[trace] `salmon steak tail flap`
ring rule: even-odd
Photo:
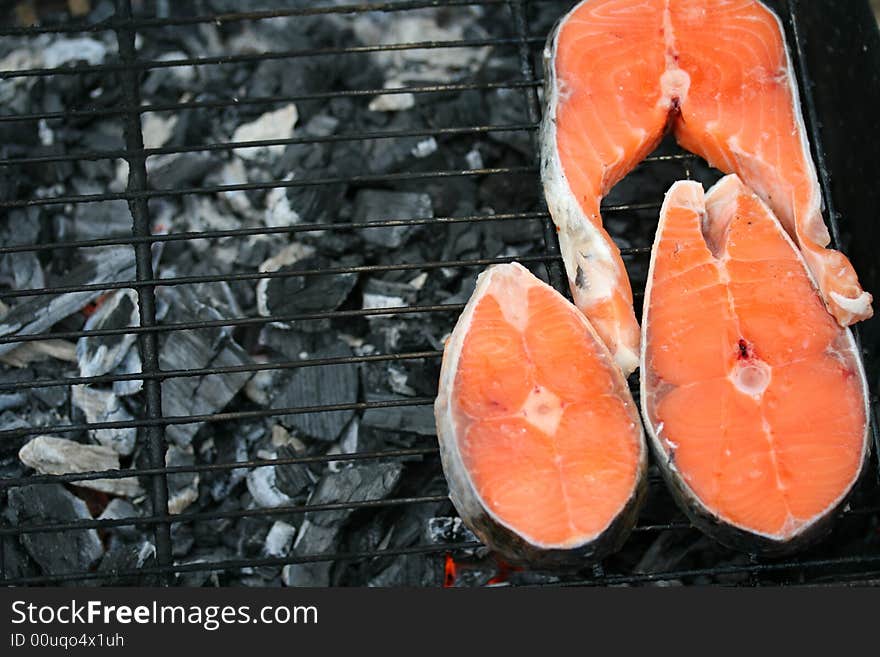
[[[658,464],[683,509],[699,527],[729,547],[772,554],[791,551],[824,535],[854,486],[869,456],[868,387],[851,330],[841,327],[826,310],[804,258],[766,204],[736,176],[730,174],[705,193],[697,182],[676,182],[666,195],[653,248],[642,322],[641,395],[643,416]]]
[[[781,23],[777,16],[760,2],[750,0],[584,0],[562,18],[550,35],[545,51],[545,110],[541,133],[542,178],[549,209],[557,228],[562,252],[575,303],[589,318],[626,373],[636,367],[639,337],[628,279],[619,251],[602,227],[600,203],[614,185],[655,149],[666,132],[672,130],[680,144],[725,173],[736,173],[771,208],[801,250],[829,311],[843,327],[872,316],[871,295],[862,290],[853,267],[842,253],[828,248],[830,237],[822,216],[820,189],[800,108],[798,90]]]
[[[442,462],[453,503],[467,526],[486,544],[510,563],[552,568],[599,558],[619,548],[632,529],[645,491],[647,451],[639,415],[626,381],[605,345],[582,314],[561,295],[517,263],[493,266],[484,272],[445,346],[435,413]]]

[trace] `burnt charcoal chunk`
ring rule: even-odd
[[[174,331],[165,334],[160,353],[160,367],[164,370],[213,368],[250,364],[251,360],[226,327]],[[223,409],[253,375],[249,371],[220,376],[182,377],[168,379],[162,385],[162,401],[165,414],[171,416],[210,414]],[[224,291],[220,285],[199,290],[184,288],[174,295],[170,304],[172,310],[169,314],[174,322],[215,321],[230,316],[231,311],[219,300],[229,296],[228,288]],[[189,444],[201,425],[201,423],[167,426],[167,437],[183,446]]]
[[[321,478],[309,500],[309,505],[336,503],[352,503],[385,498],[395,489],[404,470],[401,463],[373,463],[355,465],[336,472],[329,471]],[[353,512],[352,508],[336,510],[306,513],[292,551],[295,556],[321,555],[334,552],[339,543],[339,538],[343,527]],[[284,568],[284,582],[289,586],[327,586],[330,582],[331,562],[315,562],[313,563],[292,564]]]
[[[362,420],[362,426],[386,432],[398,432],[416,434],[424,436],[436,436],[436,429],[432,406],[403,406],[370,408],[365,411]],[[403,400],[407,397],[395,395],[389,396],[382,396],[383,400]]]
[[[149,180],[153,189],[175,189],[200,182],[208,172],[220,163],[218,159],[209,154],[193,152],[168,155],[159,157],[149,168]]]
[[[39,288],[44,286],[44,275],[42,267],[35,252],[19,252],[4,255],[0,260],[0,282],[16,289]],[[0,244],[7,246],[33,244],[40,242],[38,238],[40,227],[40,211],[36,208],[30,208],[26,210],[13,210],[9,212],[7,219],[0,228]]]
[[[92,300],[100,296],[101,291],[84,291],[31,297],[13,307],[0,321],[0,335],[25,334],[36,334],[45,331],[56,323],[81,309]],[[64,277],[63,283],[53,282],[54,285],[72,286],[130,280],[134,278],[134,260],[132,248],[127,247],[115,247],[103,251],[92,260],[87,261],[72,271]],[[15,343],[0,344],[0,354],[4,354],[17,347]]]
[[[95,529],[58,531],[23,534],[20,539],[26,550],[47,574],[88,571],[103,554],[103,547]],[[63,523],[92,519],[85,503],[57,484],[18,487],[9,491],[8,497],[10,520],[14,526]]]
[[[0,552],[3,556],[2,569],[5,580],[38,576],[39,572],[37,565],[29,556],[25,550],[14,536],[2,536],[0,539]]]
[[[120,586],[142,586],[157,585],[157,578],[153,575],[141,575],[136,572],[142,568],[156,567],[155,548],[151,543],[145,542],[139,545],[118,543],[104,556],[97,571],[105,576],[100,581],[101,585]]]
[[[434,217],[431,197],[426,194],[366,189],[359,191],[355,199],[354,220],[361,223],[388,220],[427,219]],[[365,240],[379,246],[394,248],[401,246],[418,230],[419,226],[393,226],[385,228],[371,228],[361,231]]]
[[[276,392],[272,402],[273,408],[286,408],[353,403],[357,401],[358,379],[357,367],[354,363],[324,366],[304,367],[287,371],[279,377]],[[353,410],[334,411],[285,415],[280,421],[289,428],[295,428],[311,438],[334,442],[354,414]],[[341,343],[309,354],[309,358],[330,358],[351,356],[351,350]]]
[[[80,376],[87,377],[107,374],[120,365],[137,337],[134,333],[125,335],[87,336],[78,339],[76,350],[80,371]],[[137,295],[133,290],[119,290],[108,296],[86,323],[84,327],[86,331],[123,328],[140,325]]]
[[[268,279],[258,286],[258,296],[261,313],[265,316],[283,316],[332,311],[339,307],[347,298],[357,282],[358,273],[343,273],[341,274],[324,274],[304,276],[290,276]],[[315,256],[305,258],[281,270],[290,272],[328,268],[332,266],[339,267],[354,265],[358,260],[351,258],[346,258],[334,263],[324,258]],[[328,320],[308,320],[294,323],[297,329],[309,331],[326,331]]]
[[[127,202],[122,199],[98,203],[77,204],[74,211],[72,232],[75,239],[80,240],[98,239],[108,237],[126,235],[131,233],[133,221]]]

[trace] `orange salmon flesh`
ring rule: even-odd
[[[768,207],[735,176],[726,176],[705,195],[699,182],[679,182],[672,186],[665,199],[653,251],[643,316],[642,405],[645,421],[661,465],[707,513],[738,529],[779,542],[792,540],[836,508],[855,483],[868,453],[867,390],[860,360],[850,330],[840,327],[824,306],[802,257]]]
[[[624,379],[604,345],[580,313],[558,293],[518,264],[493,266],[479,277],[477,287],[448,342],[444,355],[439,393],[435,408],[443,462],[452,497],[462,517],[491,545],[493,539],[473,520],[484,515],[535,547],[566,550],[590,543],[603,533],[633,497],[647,458],[638,412]]]
[[[820,190],[801,115],[797,88],[780,21],[773,12],[755,0],[584,0],[563,18],[545,48],[547,105],[542,128],[542,175],[548,205],[559,232],[560,243],[575,303],[587,316],[626,373],[636,368],[640,334],[632,308],[632,292],[619,251],[601,225],[600,202],[610,189],[655,148],[667,130],[672,129],[679,143],[725,173],[735,172],[770,207],[800,249],[828,309],[843,327],[871,316],[871,296],[860,287],[856,274],[845,255],[828,248],[829,236],[821,214]]]

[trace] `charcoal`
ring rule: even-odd
[[[30,557],[28,553],[19,542],[16,537],[8,535],[0,536],[0,555],[2,555],[2,570],[5,580],[9,580],[19,578],[35,577],[39,575],[39,569],[37,565]]]
[[[246,477],[247,487],[256,505],[262,508],[271,508],[291,505],[293,500],[278,488],[276,471],[274,466],[265,466],[252,469]]]
[[[403,466],[398,463],[356,464],[336,473],[328,472],[321,478],[309,500],[310,505],[333,503],[354,503],[367,500],[384,498],[393,491],[401,477]],[[293,547],[293,555],[298,556],[333,553],[338,543],[341,530],[353,511],[349,509],[306,513]],[[329,586],[331,564],[327,562],[288,564],[283,571],[283,580],[286,586]]]
[[[357,273],[343,273],[302,276],[289,276],[262,280],[257,286],[258,308],[262,316],[281,316],[333,311],[339,307],[350,294],[358,279]],[[326,259],[316,256],[311,256],[300,259],[292,264],[280,268],[280,271],[294,272],[328,267],[332,264]],[[319,331],[326,330],[327,321],[304,320],[296,323],[297,329]],[[348,266],[359,262],[355,257],[348,257],[333,266]]]
[[[491,124],[503,126],[507,125],[528,123],[529,119],[526,109],[526,99],[521,89],[513,88],[491,89],[486,96]],[[513,148],[528,157],[532,157],[532,131],[493,131],[488,134],[490,138]]]
[[[19,408],[27,403],[28,397],[23,393],[4,393],[0,395],[0,414],[4,411]]]
[[[0,260],[0,281],[14,289],[42,288],[45,284],[45,279],[42,267],[35,252],[16,252],[4,255]],[[0,244],[7,246],[37,244],[40,226],[38,208],[31,208],[27,210],[13,210],[9,212],[5,223],[0,231]]]
[[[36,436],[19,451],[19,458],[24,464],[42,474],[60,475],[72,473],[113,470],[118,470],[120,466],[118,453],[107,447],[81,444],[70,440],[48,436]],[[135,497],[143,493],[137,478],[123,479],[95,479],[78,481],[73,484],[114,495],[129,497]]]
[[[195,543],[195,537],[192,528],[186,524],[176,523],[171,526],[172,554],[176,559],[187,555],[192,550]]]
[[[45,573],[87,572],[103,555],[103,547],[95,529],[57,531],[22,534],[20,538],[22,544],[30,555],[40,566]],[[11,489],[8,494],[8,509],[13,526],[22,526],[30,524],[64,523],[92,519],[84,502],[67,491],[59,484],[23,486]]]
[[[204,586],[209,584],[215,587],[220,586],[220,577],[225,574],[223,570],[214,570],[207,569],[201,570],[185,571],[177,574],[177,581],[178,585],[191,588]],[[226,561],[234,556],[227,548],[219,548],[210,550],[197,550],[193,556],[179,562],[184,565],[207,564]]]
[[[260,557],[264,555],[264,549],[267,537],[271,529],[272,520],[264,517],[255,516],[241,518],[237,523],[234,531],[224,533],[224,543],[242,557]]]
[[[215,455],[212,460],[217,463],[229,463],[242,462],[248,459],[247,443],[240,431],[224,432],[214,438]],[[246,477],[248,471],[244,468],[235,468],[218,472],[207,472],[203,474],[203,478],[208,485],[212,498],[216,501],[221,501],[231,494],[232,490]]]
[[[116,575],[121,572],[131,573],[142,568],[153,568],[157,566],[155,546],[149,542],[144,542],[139,545],[117,544],[105,554],[98,567],[98,572],[107,576],[101,580],[101,585],[120,586],[146,586],[158,584],[156,577],[152,575],[142,575],[136,574]]]
[[[226,328],[209,328],[196,330],[180,330],[165,334],[160,353],[160,367],[165,370],[236,366],[251,363],[250,359]],[[162,387],[163,411],[169,416],[209,414],[222,410],[252,376],[249,372],[213,376],[172,378],[165,381]],[[174,322],[221,320],[222,295],[207,294],[201,300],[197,291],[188,286],[173,295],[171,305]],[[167,426],[166,435],[181,446],[188,445],[200,427],[198,423]],[[220,285],[218,290],[225,296],[229,286]]]
[[[0,321],[0,336],[37,334],[45,331],[61,320],[78,311],[88,303],[100,295],[100,291],[87,291],[35,296],[15,305]],[[64,277],[64,285],[69,286],[101,283],[128,280],[134,278],[134,261],[132,249],[124,247],[118,247],[103,250],[100,256],[83,264]],[[0,355],[7,353],[16,347],[14,343],[0,344]]]
[[[48,408],[58,408],[67,402],[68,398],[68,389],[62,386],[51,386],[30,389],[31,394]]]
[[[368,581],[369,587],[390,587],[411,586],[415,585],[427,587],[438,587],[443,584],[442,567],[433,560],[427,559],[422,555],[403,554],[395,558],[390,565]]]
[[[142,515],[139,509],[126,499],[118,497],[111,499],[98,518],[100,520],[118,520],[137,517]],[[135,524],[129,525],[121,525],[113,528],[112,531],[114,535],[129,541],[136,540],[141,534]]]
[[[359,191],[355,199],[354,220],[358,222],[368,222],[395,219],[425,219],[433,217],[432,198],[426,194],[366,189]],[[364,239],[375,245],[388,248],[398,248],[418,230],[418,226],[394,226],[385,228],[370,228],[362,231]]]
[[[276,474],[276,486],[282,493],[290,498],[295,498],[308,488],[313,482],[308,465],[304,464],[288,464],[274,466]],[[278,454],[279,458],[294,458],[302,454],[291,446],[279,446]]]
[[[376,278],[369,278],[364,286],[363,301],[363,308],[367,309],[380,308],[392,308],[409,306],[414,302],[418,292],[412,285],[405,283],[398,283]]]
[[[436,430],[432,406],[397,406],[389,407],[370,408],[365,411],[362,418],[362,426],[381,431],[396,432],[426,436],[436,436]],[[399,395],[383,396],[382,400],[403,400],[407,398]],[[373,399],[368,394],[367,401],[377,401]]]
[[[87,423],[120,422],[132,421],[133,417],[121,400],[111,391],[84,385],[72,386],[72,401],[85,414]],[[119,454],[125,456],[129,455],[133,452],[138,429],[131,427],[122,428],[109,428],[90,430],[89,433],[93,440],[113,450]]]
[[[170,514],[179,514],[196,501],[199,494],[199,472],[179,472],[168,474],[168,490],[169,494],[168,509]],[[167,468],[190,466],[195,464],[194,452],[191,445],[180,447],[176,445],[170,445],[166,451],[165,462]]]
[[[137,338],[134,334],[103,336],[84,336],[77,341],[77,357],[81,377],[88,377],[104,375],[118,367],[123,361],[128,351]],[[140,325],[137,295],[133,290],[119,290],[109,295],[85,323],[83,330],[88,331],[131,327]]]
[[[76,240],[88,240],[130,234],[133,220],[127,202],[123,200],[114,200],[100,203],[80,204],[76,206],[73,214],[72,235]],[[94,192],[104,191],[96,186]]]
[[[459,517],[433,517],[428,520],[425,531],[428,542],[435,544],[450,544],[477,541],[476,537],[463,523]]]
[[[209,153],[188,152],[157,156],[148,160],[148,171],[150,183],[153,189],[177,189],[199,183],[218,163],[217,159]]]
[[[330,366],[297,368],[280,373],[272,404],[274,408],[286,408],[353,403],[357,401],[358,376],[356,364],[339,364]],[[310,438],[331,442],[336,440],[342,430],[355,413],[351,410],[293,414],[281,416],[278,420],[288,428],[295,428]],[[338,341],[333,345],[310,354],[310,358],[334,358],[351,356],[350,349]]]
[[[421,141],[421,137],[400,137],[392,140],[384,139],[363,140],[359,146],[364,150],[365,159],[360,164],[359,169],[362,173],[365,167],[372,174],[382,174],[406,169],[418,159],[413,156],[413,152]],[[388,131],[402,131],[418,129],[424,129],[426,126],[421,118],[410,112],[395,113],[389,123],[384,129]]]

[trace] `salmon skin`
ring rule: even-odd
[[[699,182],[676,182],[665,196],[652,254],[642,322],[641,396],[643,416],[659,466],[685,511],[699,527],[730,547],[778,554],[795,549],[824,534],[864,468],[869,450],[867,383],[851,331],[838,325],[824,307],[804,259],[767,206],[733,174],[720,180],[705,196]]]
[[[598,558],[618,548],[633,528],[644,492],[647,451],[638,412],[626,382],[600,338],[577,309],[518,263],[493,266],[479,276],[476,287],[445,346],[435,412],[442,462],[453,502],[466,525],[485,543],[511,563],[551,567]]]
[[[557,228],[562,252],[575,304],[588,316],[626,374],[636,367],[639,335],[629,282],[619,251],[601,225],[600,202],[610,189],[652,151],[670,128],[680,144],[727,174],[734,172],[768,204],[801,249],[827,307],[843,327],[871,316],[871,296],[862,290],[852,266],[843,254],[827,248],[830,238],[822,217],[820,190],[800,109],[798,92],[780,21],[774,13],[757,0],[584,0],[563,17],[552,32],[545,49],[545,111],[541,132],[542,176],[549,209]]]

